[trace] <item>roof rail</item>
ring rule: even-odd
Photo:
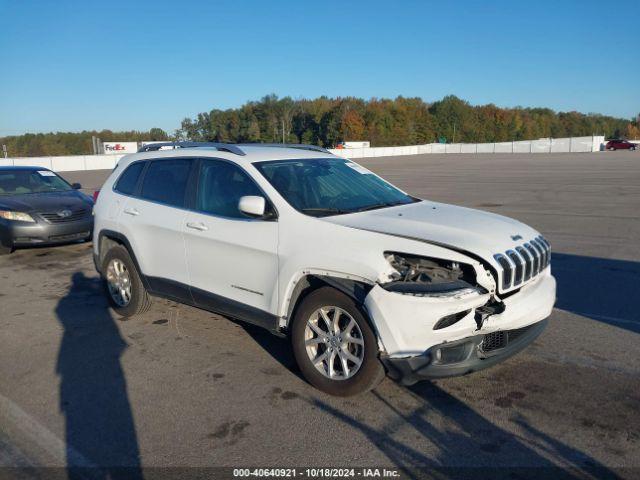
[[[242,156],[247,155],[237,145],[233,144],[210,142],[178,141],[180,142],[164,142],[148,144],[143,146],[138,149],[138,152],[158,151],[163,147],[173,147],[174,149],[183,148],[195,148],[204,147],[215,148],[220,151],[224,151]]]
[[[288,148],[315,151],[325,153],[331,153],[326,149],[322,147],[314,145],[306,144],[297,144],[275,143],[244,143],[242,144],[236,144],[241,147],[244,146],[252,147],[250,146],[261,147]]]

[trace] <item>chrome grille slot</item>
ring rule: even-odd
[[[546,268],[550,263],[551,255],[550,246],[551,245],[547,242],[548,241],[541,236],[537,238],[537,239],[544,248],[545,249],[546,257],[546,261],[544,267]]]
[[[500,268],[498,270],[501,277],[500,289],[503,291],[509,290],[533,279],[545,270],[550,264],[551,256],[550,245],[541,235],[524,243],[502,253],[497,253],[493,255]]]
[[[504,255],[500,254],[493,255],[497,262],[501,265],[502,269],[502,289],[506,289],[510,288],[512,281],[512,268],[510,263]]]
[[[524,246],[533,259],[532,277],[533,276],[537,275],[541,269],[542,259],[537,249],[535,249],[530,243],[525,243]]]
[[[540,255],[541,261],[541,270],[543,270],[546,266],[546,249],[543,244],[540,243],[538,239],[533,239],[531,242],[532,246],[537,249]]]
[[[536,273],[532,273],[533,261],[532,257],[529,254],[524,248],[519,246],[516,250],[524,260],[525,264],[524,273],[524,281],[528,280]]]
[[[512,250],[506,252],[508,256],[515,265],[514,286],[522,283],[523,279],[524,267],[524,263],[517,253]]]

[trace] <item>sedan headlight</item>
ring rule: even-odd
[[[0,218],[3,218],[7,220],[17,221],[28,222],[34,223],[35,221],[32,216],[27,213],[22,212],[10,211],[0,210]]]
[[[415,296],[456,296],[471,293],[485,293],[484,289],[477,285],[475,271],[471,265],[442,259],[430,258],[395,252],[385,252],[385,257],[394,270],[390,276],[390,281],[382,285],[386,290]]]

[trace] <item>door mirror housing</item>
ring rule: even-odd
[[[78,190],[82,189],[82,185],[79,183],[74,183],[71,185],[74,190]]]
[[[255,218],[261,218],[265,216],[266,208],[266,201],[264,197],[258,196],[244,196],[240,198],[238,206],[239,210],[246,215]]]

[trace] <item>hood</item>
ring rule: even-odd
[[[91,207],[93,203],[90,197],[76,190],[65,191],[14,195],[0,195],[0,209],[20,211],[23,212],[48,212],[55,211],[66,208]]]
[[[491,213],[473,209],[446,204],[427,201],[421,201],[415,203],[387,208],[356,213],[322,218],[322,220],[350,227],[430,242],[479,256],[495,266],[493,255],[516,247],[538,236],[538,232],[526,225],[510,218]]]

